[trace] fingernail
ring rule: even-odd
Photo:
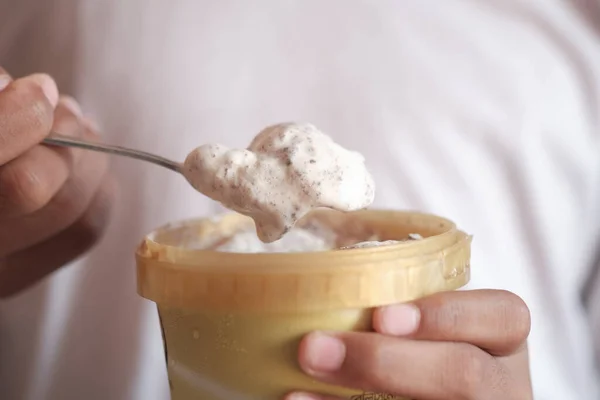
[[[322,400],[322,397],[308,393],[302,392],[296,392],[294,393],[289,394],[291,395],[286,396],[284,400]]]
[[[420,320],[420,312],[419,308],[411,304],[399,304],[383,307],[380,310],[380,323],[382,332],[379,333],[397,336],[403,336],[411,334],[417,330]]]
[[[60,99],[59,103],[66,108],[73,114],[77,117],[80,118],[84,115],[80,106],[76,100],[69,96],[61,96]]]
[[[12,80],[10,76],[9,75],[1,74],[0,75],[0,91],[5,89],[10,83]]]
[[[300,360],[301,365],[308,373],[315,372],[333,372],[340,369],[344,361],[346,354],[346,348],[344,343],[338,338],[319,332],[313,332],[306,337],[304,351]]]
[[[45,74],[33,74],[26,78],[35,81],[41,88],[43,92],[53,107],[57,106],[59,99],[59,92],[56,84],[54,80],[49,76]]]

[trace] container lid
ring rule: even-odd
[[[249,218],[236,214],[229,214],[219,219],[204,219],[184,221],[159,228],[144,239],[136,253],[139,294],[163,306],[219,311],[296,312],[348,308],[363,308],[408,301],[437,292],[457,289],[468,282],[470,275],[470,252],[471,236],[457,229],[454,223],[444,218],[421,213],[380,210],[366,210],[349,213],[341,213],[329,210],[320,210],[310,215],[333,224],[352,226],[357,222],[369,227],[383,240],[402,239],[414,232],[422,235],[423,239],[379,247],[300,253],[229,253],[189,248],[195,238],[216,234],[229,235],[241,227],[253,223]]]

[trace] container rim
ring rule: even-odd
[[[333,268],[337,269],[341,266],[349,266],[394,259],[408,261],[413,258],[415,262],[424,262],[428,257],[436,254],[443,250],[449,251],[460,242],[472,239],[469,235],[457,230],[455,223],[448,219],[432,214],[420,212],[385,209],[370,209],[346,213],[374,224],[378,222],[390,224],[397,223],[404,226],[411,225],[422,235],[424,226],[436,234],[425,236],[422,240],[408,241],[378,247],[301,252],[244,253],[224,252],[207,249],[196,249],[177,246],[162,243],[155,238],[159,233],[187,227],[192,227],[209,222],[218,223],[225,219],[240,220],[248,220],[248,218],[234,213],[228,213],[216,219],[212,218],[199,218],[185,219],[165,224],[155,229],[146,236],[138,247],[136,254],[137,259],[150,259],[170,268],[185,270],[207,270],[224,271],[241,268],[249,268],[261,266],[273,273],[289,273],[291,267],[301,267],[303,271],[314,269]],[[327,214],[331,210],[318,210]],[[277,265],[278,270],[270,270]]]
[[[214,310],[237,310],[271,312],[318,310],[337,308],[370,307],[406,301],[440,291],[456,289],[468,282],[470,274],[470,252],[471,236],[457,229],[452,221],[430,214],[402,211],[366,210],[350,213],[372,226],[382,228],[381,232],[399,237],[410,230],[424,235],[424,239],[379,247],[299,253],[232,253],[184,248],[162,244],[155,240],[156,232],[184,227],[178,234],[182,234],[187,226],[220,223],[206,219],[194,219],[165,225],[148,235],[140,245],[136,254],[139,295],[164,306]],[[233,213],[223,218],[241,218]]]

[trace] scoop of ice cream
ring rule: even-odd
[[[202,193],[229,208],[254,219],[259,237],[263,242],[272,242],[280,238],[301,218],[314,208],[326,207],[342,211],[351,211],[365,208],[373,202],[375,189],[373,179],[365,165],[363,156],[356,152],[345,149],[311,124],[300,124],[286,123],[268,127],[259,133],[246,150],[232,149],[216,144],[203,145],[190,153],[184,162],[183,173],[192,186]]]

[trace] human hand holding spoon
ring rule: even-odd
[[[198,191],[228,208],[253,218],[256,224],[258,237],[264,242],[268,243],[279,239],[294,226],[297,221],[313,209],[323,207],[344,211],[352,211],[368,207],[374,200],[374,182],[364,163],[364,157],[359,153],[345,149],[311,124],[284,123],[267,127],[260,132],[246,149],[231,149],[218,144],[205,144],[191,151],[182,164],[154,154],[126,148],[81,140],[54,134],[45,139],[44,143],[49,145],[75,147],[128,157],[153,163],[179,173]]]

